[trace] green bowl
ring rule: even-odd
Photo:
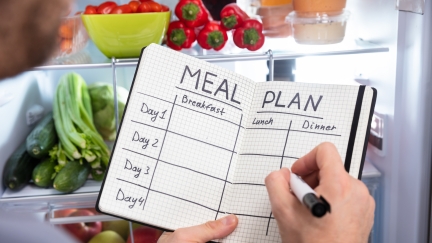
[[[168,27],[170,20],[170,11],[166,12],[148,13],[118,14],[83,14],[82,17],[83,22],[90,37],[95,44],[102,53],[109,58],[115,57],[118,58],[139,57],[142,48],[147,46],[152,43],[161,44]]]

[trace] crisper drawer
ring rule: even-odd
[[[364,166],[362,176],[362,180],[367,187],[371,195],[374,199],[376,204],[374,224],[371,233],[369,237],[369,243],[376,243],[381,242],[381,219],[382,209],[381,202],[381,173],[366,159]]]
[[[39,202],[34,196],[32,201],[26,201],[19,203],[19,199],[0,204],[0,226],[4,225],[11,230],[0,229],[0,234],[11,242],[24,242],[37,236],[40,241],[47,241],[51,243],[52,237],[60,237],[62,243],[68,237],[71,241],[66,242],[97,243],[102,242],[123,243],[127,242],[144,243],[156,243],[163,232],[162,230],[98,213],[94,207],[96,198],[88,197],[84,197],[85,193],[81,193],[81,197],[69,197],[69,203],[65,197],[54,198],[54,196],[43,198],[50,201],[45,203],[42,201],[43,197],[39,196]],[[20,228],[20,224],[27,228],[27,235],[23,236],[16,234],[16,228]],[[43,231],[43,235],[36,231]],[[53,227],[46,227],[50,225]]]

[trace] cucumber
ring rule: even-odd
[[[27,151],[32,157],[40,159],[47,155],[54,145],[57,144],[57,140],[58,140],[55,128],[52,112],[50,112],[41,120],[27,137],[26,142],[26,147]]]
[[[92,177],[95,181],[102,181],[105,175],[105,170],[101,168],[96,168],[98,169],[91,169],[91,173]]]
[[[55,170],[56,162],[50,159],[45,159],[44,161],[39,164],[33,169],[32,178],[35,185],[41,187],[46,188],[51,186],[53,182],[53,180],[52,176],[55,172]]]
[[[53,186],[57,191],[68,193],[76,190],[84,184],[88,177],[90,173],[90,167],[88,163],[81,164],[77,161],[69,161],[59,172],[56,176],[54,180]]]
[[[27,153],[26,148],[26,143],[24,142],[11,156],[6,163],[3,170],[3,182],[4,186],[14,191],[18,191],[28,184],[28,183],[31,178],[33,169],[34,169],[38,162],[38,160],[32,157]]]

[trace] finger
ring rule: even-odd
[[[159,237],[158,242],[159,243],[161,243],[170,242],[168,241],[170,236],[171,236],[172,232],[166,232],[166,231]]]
[[[179,229],[174,232],[171,236],[173,240],[172,242],[205,242],[226,237],[227,236],[234,231],[238,224],[238,218],[234,215],[230,215],[214,221],[210,221],[204,224],[196,226]]]
[[[291,168],[292,172],[300,176],[307,175],[311,174],[316,171],[319,171],[315,178],[321,182],[324,180],[328,182],[332,182],[336,183],[340,182],[340,177],[347,175],[344,168],[343,163],[337,150],[335,146],[331,143],[326,142],[322,143],[316,147],[310,152],[296,161]]]
[[[268,175],[265,179],[265,184],[268,192],[270,203],[271,203],[272,211],[275,215],[278,214],[284,214],[288,211],[295,210],[294,205],[299,204],[299,201],[295,197],[290,191],[289,183],[290,179],[290,172],[286,167],[281,169],[273,172]]]
[[[310,174],[301,176],[302,179],[312,188],[314,188],[318,186],[319,184],[319,171],[315,171],[311,173]]]

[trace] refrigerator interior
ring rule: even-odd
[[[375,227],[378,231],[373,242],[426,242],[428,233],[430,176],[431,118],[431,92],[430,81],[431,50],[428,42],[431,38],[431,3],[426,2],[424,15],[397,11],[394,0],[349,0],[347,7],[351,12],[346,39],[341,45],[321,46],[304,46],[296,45],[294,51],[284,52],[287,46],[294,44],[293,40],[269,39],[265,47],[271,47],[277,60],[295,59],[294,77],[296,82],[316,82],[325,83],[354,84],[356,79],[361,83],[376,87],[378,95],[375,111],[385,116],[384,147],[383,151],[375,152],[373,147],[369,146],[367,158],[381,173],[378,183],[377,225]],[[109,66],[100,68],[86,68],[53,70],[49,68],[27,72],[15,77],[0,82],[0,95],[7,98],[0,99],[0,115],[4,118],[0,123],[0,155],[0,169],[12,153],[23,141],[34,126],[32,122],[42,110],[46,112],[50,110],[53,95],[60,76],[67,72],[74,71],[82,75],[88,83],[98,82],[113,83],[113,70]],[[74,194],[55,196],[57,192],[52,188],[41,193],[40,189],[26,188],[17,195],[0,189],[0,210],[34,212],[45,212],[55,209],[73,207],[86,207],[94,205],[99,185],[89,180],[85,186]],[[250,61],[216,61],[216,63],[258,81],[266,81],[268,73],[268,58],[265,54],[263,59]],[[130,89],[135,67],[131,65],[126,67],[117,67],[115,72],[117,85]],[[375,53],[348,51],[353,40],[358,38],[389,50]],[[93,60],[100,59],[109,64],[93,44],[89,43],[86,52]],[[101,2],[79,0],[76,7],[82,10],[86,4]],[[98,220],[111,220],[113,217],[100,215]],[[162,1],[171,7],[175,5],[175,1]],[[52,223],[61,223],[61,220],[50,219]],[[49,203],[44,202],[44,195],[48,197]],[[1,200],[12,197],[11,201]],[[27,199],[20,202],[19,197]]]

